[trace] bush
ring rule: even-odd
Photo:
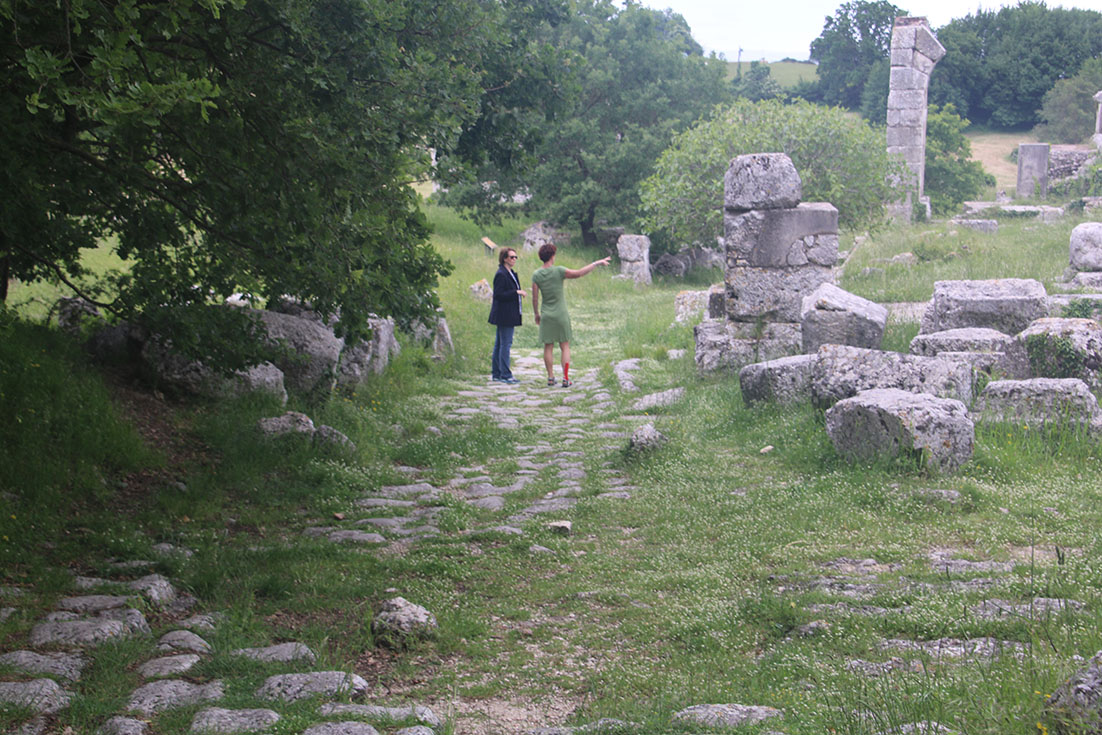
[[[1085,61],[1075,77],[1060,80],[1044,95],[1039,115],[1043,122],[1034,129],[1039,139],[1055,143],[1080,143],[1089,138],[1095,129],[1097,106],[1092,97],[1102,86],[1102,56]]]
[[[721,207],[724,175],[732,158],[743,154],[780,151],[789,155],[802,179],[804,201],[828,201],[838,208],[841,225],[851,227],[868,227],[882,220],[885,202],[901,197],[889,182],[900,170],[888,157],[883,129],[875,129],[840,108],[828,108],[800,101],[787,105],[775,99],[756,102],[739,100],[729,106],[717,106],[711,115],[677,137],[658,160],[655,173],[641,184],[644,231],[665,232],[674,242],[710,244],[722,233]]]
[[[970,160],[971,152],[970,144],[962,131],[970,124],[958,115],[952,103],[943,106],[931,105],[928,110],[926,143],[924,193],[930,197],[932,208],[935,214],[945,214],[955,212],[963,201],[978,197],[985,186],[994,186],[994,178],[985,172],[979,162]]]

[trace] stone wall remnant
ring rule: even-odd
[[[927,117],[927,93],[930,75],[935,65],[946,53],[945,48],[937,41],[925,17],[902,17],[895,18],[890,47],[890,82],[887,109],[887,139],[888,153],[900,156],[912,173],[911,189],[903,201],[892,208],[897,217],[910,220],[914,201],[922,202],[929,214],[929,199],[923,195],[924,187],[925,145]]]
[[[620,276],[633,279],[636,284],[651,284],[651,276],[649,256],[651,244],[649,237],[641,235],[622,234],[616,241],[618,255],[621,261],[621,269]]]
[[[1050,145],[1046,143],[1023,143],[1019,145],[1016,193],[1019,198],[1046,197],[1048,189],[1048,176]]]

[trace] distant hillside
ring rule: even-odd
[[[783,88],[793,87],[801,81],[815,81],[817,77],[817,65],[809,61],[805,62],[793,61],[768,62],[771,77]],[[733,79],[739,66],[739,62],[728,61],[728,79]],[[748,71],[751,61],[743,61],[741,64],[743,72]]]

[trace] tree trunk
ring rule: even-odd
[[[598,244],[596,234],[594,229],[595,211],[595,207],[590,207],[585,216],[580,223],[583,244],[587,246],[593,246]]]
[[[10,271],[10,256],[4,256],[0,258],[0,304],[6,303],[8,292],[8,283]]]

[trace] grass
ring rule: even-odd
[[[770,72],[770,76],[783,88],[793,87],[802,82],[813,82],[817,80],[817,65],[810,62],[779,61],[779,62],[767,62]],[[744,73],[749,70],[751,62],[727,61],[727,79],[734,79],[740,67]]]
[[[838,458],[823,430],[823,415],[809,406],[747,408],[731,377],[698,377],[690,357],[668,360],[667,348],[692,348],[691,327],[671,324],[679,281],[638,288],[604,270],[568,284],[577,375],[596,368],[619,412],[628,413],[636,395],[620,393],[611,374],[611,361],[641,356],[640,393],[685,386],[685,400],[647,416],[670,439],[665,449],[634,458],[595,438],[580,441],[586,496],[569,514],[575,535],[555,536],[534,521],[523,538],[473,529],[494,517],[454,501],[439,522],[445,533],[398,554],[371,553],[302,536],[304,527],[328,524],[367,488],[404,481],[396,465],[416,465],[435,483],[462,474],[505,480],[517,470],[517,447],[555,440],[543,424],[500,430],[486,417],[450,424],[443,402],[484,376],[494,333],[468,287],[497,268],[478,238],[515,245],[521,221],[484,231],[439,208],[429,207],[436,245],[456,269],[439,287],[458,353],[442,366],[408,343],[391,369],[358,392],[309,411],[356,441],[355,453],[332,453],[304,444],[262,442],[248,427],[281,408],[263,400],[171,405],[169,440],[153,450],[142,447],[103,384],[60,335],[9,319],[0,326],[0,410],[12,418],[0,447],[0,486],[6,503],[0,523],[0,583],[27,589],[0,630],[0,649],[13,650],[56,598],[71,593],[70,570],[118,578],[107,558],[152,558],[151,544],[166,540],[195,550],[192,559],[159,559],[154,567],[228,617],[208,639],[214,648],[191,678],[227,681],[227,707],[264,707],[252,694],[266,676],[295,668],[244,661],[228,654],[233,648],[299,639],[319,653],[318,669],[354,670],[373,682],[372,703],[426,702],[451,719],[444,732],[496,731],[497,719],[476,724],[476,712],[547,712],[547,719],[578,724],[609,716],[641,723],[641,733],[704,731],[670,723],[671,713],[695,703],[732,702],[780,707],[785,715],[748,731],[876,733],[910,722],[932,720],[968,733],[1035,732],[1047,694],[1102,645],[1101,449],[1097,441],[1068,430],[1045,436],[1006,426],[979,427],[974,460],[955,476],[937,477],[905,463],[850,464]],[[992,237],[938,223],[876,231],[857,248],[844,271],[842,287],[878,301],[925,301],[940,278],[1037,277],[1048,284],[1065,266],[1071,221],[1053,226],[1007,220]],[[150,656],[151,641],[142,639],[102,650],[57,726],[91,733],[139,681],[134,667]],[[397,651],[377,644],[370,626],[372,610],[395,590],[435,612],[441,627],[434,639]],[[960,663],[932,654],[881,648],[886,639],[978,638],[983,635],[1028,645],[1026,654]],[[994,597],[1019,602],[1042,596],[1073,598],[1085,604],[1083,613],[984,619],[971,609]],[[949,549],[955,558],[1012,563],[1005,574],[944,574],[929,563],[935,549]],[[632,499],[614,502],[594,496],[605,464],[631,478]],[[296,733],[316,719],[312,702],[278,707],[285,719],[271,732]],[[153,717],[157,735],[186,733],[196,707]],[[855,659],[880,663],[901,657],[904,667],[884,677],[868,678],[846,666]],[[521,505],[557,488],[553,470],[543,470],[513,503]],[[576,268],[604,254],[566,246],[557,262]],[[517,331],[516,351],[538,348],[527,303],[526,324]],[[885,345],[905,350],[914,325],[891,325]],[[538,260],[522,250],[518,270],[526,285]],[[26,713],[0,709],[0,731],[21,721]],[[914,252],[918,262],[905,268],[884,261],[902,252]],[[860,600],[839,592],[840,584],[871,585]],[[875,580],[844,565],[874,559]],[[977,575],[995,579],[989,586],[960,584]],[[150,610],[155,636],[169,628]],[[885,608],[881,615],[862,614],[859,604]]]

